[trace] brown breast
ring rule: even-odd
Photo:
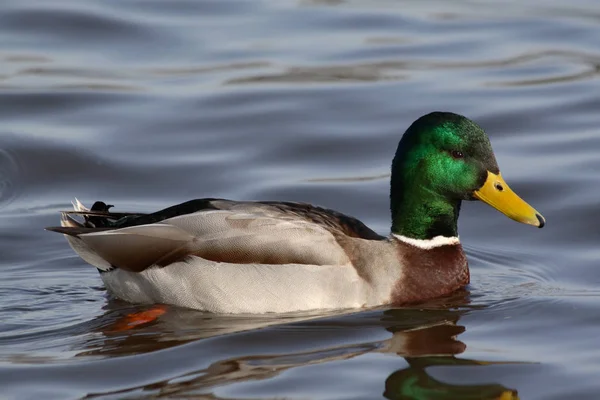
[[[421,249],[396,239],[396,247],[400,258],[404,267],[402,276],[395,284],[391,294],[391,303],[399,305],[419,302],[449,294],[469,283],[470,277],[467,260],[460,244],[442,246],[427,250]]]

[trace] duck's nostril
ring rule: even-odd
[[[503,186],[499,183],[495,183],[495,185],[494,185],[496,190],[501,191],[505,190],[504,189]]]

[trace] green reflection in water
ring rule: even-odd
[[[452,399],[475,400],[518,400],[517,391],[496,383],[476,385],[455,385],[439,381],[431,377],[426,371],[426,367],[433,366],[487,365],[491,363],[486,362],[482,363],[474,360],[459,359],[452,356],[446,357],[437,357],[433,356],[416,359],[407,359],[411,367],[396,371],[386,379],[384,396],[391,400],[406,400],[410,399],[419,400],[448,400]]]

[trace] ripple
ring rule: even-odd
[[[598,125],[600,6],[591,0],[518,2],[492,2],[296,0],[272,2],[236,0],[190,0],[74,1],[6,0],[0,10],[0,116],[3,125],[0,146],[0,371],[5,397],[81,398],[94,393],[115,397],[192,396],[207,398],[380,398],[401,398],[406,393],[443,393],[449,398],[515,397],[532,398],[597,398],[599,276],[598,271]],[[192,198],[211,196],[247,199],[309,201],[356,216],[378,231],[389,232],[389,165],[402,131],[417,117],[435,109],[455,111],[473,118],[489,131],[499,162],[514,188],[548,217],[548,227],[531,231],[482,205],[464,204],[459,225],[472,270],[472,286],[453,295],[413,307],[376,309],[342,314],[223,316],[172,308],[155,320],[126,330],[129,315],[147,310],[147,306],[126,304],[107,296],[98,273],[78,258],[61,237],[43,231],[75,195],[88,202],[103,198],[123,209],[152,210]],[[536,364],[493,364],[517,360]]]
[[[161,76],[192,76],[200,74],[241,70],[270,67],[271,65],[269,62],[258,61],[254,62],[246,62],[217,65],[207,66],[196,66],[161,68],[156,68],[148,69],[145,73]]]
[[[391,175],[388,172],[383,174],[374,175],[366,176],[342,177],[334,177],[312,178],[308,178],[303,181],[309,182],[322,183],[339,183],[354,182],[375,181],[385,179],[389,179]]]
[[[424,71],[449,70],[478,70],[482,76],[494,74],[495,78],[506,74],[518,77],[499,82],[482,81],[480,85],[484,87],[502,87],[544,85],[593,78],[599,74],[600,62],[600,55],[573,51],[537,51],[494,60],[484,60],[452,61],[408,59],[357,63],[350,65],[336,65],[312,67],[304,66],[294,66],[286,67],[284,72],[235,78],[225,81],[226,85],[240,84],[277,83],[299,83],[303,82],[320,83],[367,82],[380,81],[398,81],[405,80],[415,73]],[[559,70],[549,77],[537,77],[544,74],[539,70],[547,65]],[[518,75],[536,75],[535,79],[519,79]],[[560,73],[565,70],[569,70],[575,68],[575,72]],[[521,68],[516,67],[527,67],[531,71]]]
[[[341,66],[319,67],[291,67],[286,71],[278,74],[254,76],[243,78],[237,78],[226,81],[225,84],[230,85],[236,84],[277,83],[300,83],[304,82],[317,83],[323,82],[332,83],[359,82],[367,82],[387,80],[401,80],[406,78],[401,75],[389,73],[388,68],[378,68],[373,65],[358,65],[356,66]]]
[[[0,209],[4,208],[13,201],[18,196],[19,188],[20,186],[16,183],[19,181],[21,168],[18,163],[16,156],[7,150],[0,149]]]
[[[152,34],[153,30],[145,30],[116,14],[112,15],[104,10],[97,9],[92,12],[84,7],[78,9],[71,7],[38,7],[32,8],[10,8],[0,14],[0,26],[5,30],[20,32],[25,35],[32,35],[31,27],[35,27],[35,34],[44,33],[46,40],[50,38],[60,38],[71,42],[85,40],[89,43],[91,41],[105,40],[111,38],[117,40],[137,35],[147,37]]]

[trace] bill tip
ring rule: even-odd
[[[538,213],[536,213],[536,216],[539,222],[538,228],[543,228],[545,225],[545,219]]]

